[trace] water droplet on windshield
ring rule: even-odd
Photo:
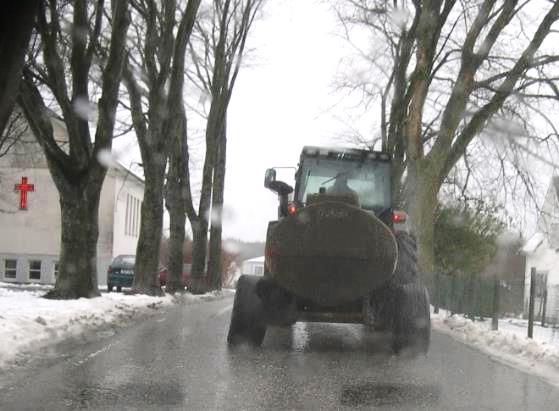
[[[95,118],[96,110],[95,105],[91,102],[84,96],[78,96],[73,102],[73,109],[76,115],[82,119],[87,121],[91,121]]]
[[[103,149],[98,152],[97,157],[98,162],[103,166],[107,168],[113,168],[115,167],[117,163],[115,158],[109,149]]]

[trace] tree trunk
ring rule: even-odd
[[[175,151],[171,154],[170,161],[169,171],[167,175],[167,180],[165,198],[166,205],[170,218],[169,262],[166,288],[166,292],[173,293],[180,291],[184,291],[184,285],[182,281],[182,276],[184,257],[184,250],[185,228],[186,219],[184,203],[181,195],[182,191],[181,185],[180,170],[182,163],[180,156],[180,151]]]
[[[61,250],[59,260],[59,271],[54,289],[47,293],[46,298],[63,299],[92,298],[100,295],[97,283],[97,250],[98,228],[98,212],[101,184],[93,193],[85,193],[77,189],[73,190],[69,189],[59,191],[61,211]]]
[[[0,134],[2,134],[10,116],[16,99],[23,66],[24,60],[32,30],[34,21],[38,11],[39,0],[26,0],[24,1],[10,1],[3,4],[0,20],[0,59],[3,62],[0,65]]]
[[[408,169],[408,177],[406,183],[406,199],[407,209],[411,220],[413,231],[416,237],[418,252],[418,264],[426,285],[432,293],[434,284],[434,280],[433,276],[435,264],[434,249],[434,225],[436,206],[437,208],[438,179],[433,177],[433,164],[420,161],[410,162]]]
[[[166,156],[156,155],[147,162],[144,162],[145,180],[145,187],[144,196],[141,209],[141,216],[140,233],[137,246],[136,255],[135,273],[133,291],[149,295],[162,295],[158,274],[159,260],[159,250],[161,241],[163,217],[163,198],[164,178],[166,161],[160,159]]]
[[[208,286],[207,279],[203,279],[207,268],[206,263],[208,251],[208,231],[212,200],[212,192],[214,184],[214,179],[215,167],[217,156],[217,147],[221,135],[219,131],[223,129],[224,117],[223,102],[214,97],[207,120],[206,137],[206,152],[203,170],[202,183],[198,215],[196,221],[191,222],[193,233],[192,285],[191,290],[194,293],[202,293],[206,291]]]
[[[226,163],[226,128],[224,124],[217,150],[217,159],[214,174],[212,198],[212,219],[211,223],[209,248],[208,271],[208,275],[211,289],[221,289],[222,274],[221,255],[222,231],[222,224],[224,197],[225,169]]]
[[[199,216],[197,220],[193,223],[191,223],[193,234],[192,264],[191,281],[191,292],[194,294],[201,294],[207,291],[207,287],[204,276],[206,267],[207,243],[208,222],[206,216]]]

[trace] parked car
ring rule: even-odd
[[[110,293],[115,286],[117,293],[121,291],[123,287],[131,287],[133,283],[134,277],[135,255],[118,255],[108,267],[107,276],[107,288]]]
[[[182,278],[183,285],[188,288],[189,287],[190,279],[191,264],[189,263],[184,263],[183,265]],[[168,268],[164,266],[162,266],[159,270],[159,278],[160,284],[162,287],[166,285],[168,273]]]

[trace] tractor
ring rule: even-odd
[[[360,323],[375,331],[380,331],[390,336],[390,343],[395,354],[405,350],[418,354],[427,354],[430,340],[430,312],[429,297],[418,272],[416,242],[409,229],[409,220],[406,213],[394,207],[391,191],[391,155],[385,152],[304,146],[295,175],[295,187],[276,179],[276,168],[270,168],[265,172],[264,186],[279,196],[278,219],[269,223],[266,236],[264,276],[243,275],[238,279],[227,339],[229,346],[244,344],[258,347],[262,344],[267,328],[271,326],[289,327],[297,322]]]

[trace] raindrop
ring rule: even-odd
[[[226,240],[223,244],[223,249],[228,253],[233,254],[237,254],[241,252],[241,247],[236,243],[235,242]]]
[[[73,104],[73,109],[76,115],[82,119],[88,121],[92,121],[95,116],[95,105],[91,102],[84,96],[79,96],[74,99]]]
[[[464,215],[460,214],[458,215],[456,215],[451,218],[451,223],[455,226],[461,226],[465,224],[465,219]]]
[[[97,156],[97,160],[100,164],[106,168],[112,168],[116,167],[117,163],[117,162],[110,150],[106,149],[102,149],[98,152]]]
[[[310,217],[308,213],[303,211],[297,214],[296,217],[299,222],[303,224],[306,224],[310,222]]]
[[[89,34],[87,26],[74,26],[73,28],[74,34],[76,37],[77,42],[82,43],[86,43]]]
[[[391,21],[394,25],[402,30],[404,30],[406,27],[410,14],[407,10],[398,8],[395,8],[389,13],[389,17]]]
[[[488,43],[484,42],[483,42],[479,48],[478,50],[478,54],[483,55],[484,55],[488,54],[490,50],[490,46]]]
[[[208,218],[213,226],[217,226],[221,225],[222,219],[222,211],[221,207],[214,206],[208,214]]]
[[[204,90],[200,92],[199,103],[203,105],[207,102],[211,102],[211,95]]]
[[[497,237],[497,238],[496,242],[498,246],[504,248],[512,246],[516,244],[519,240],[519,238],[517,234],[513,232],[507,231],[504,232],[504,233]]]

